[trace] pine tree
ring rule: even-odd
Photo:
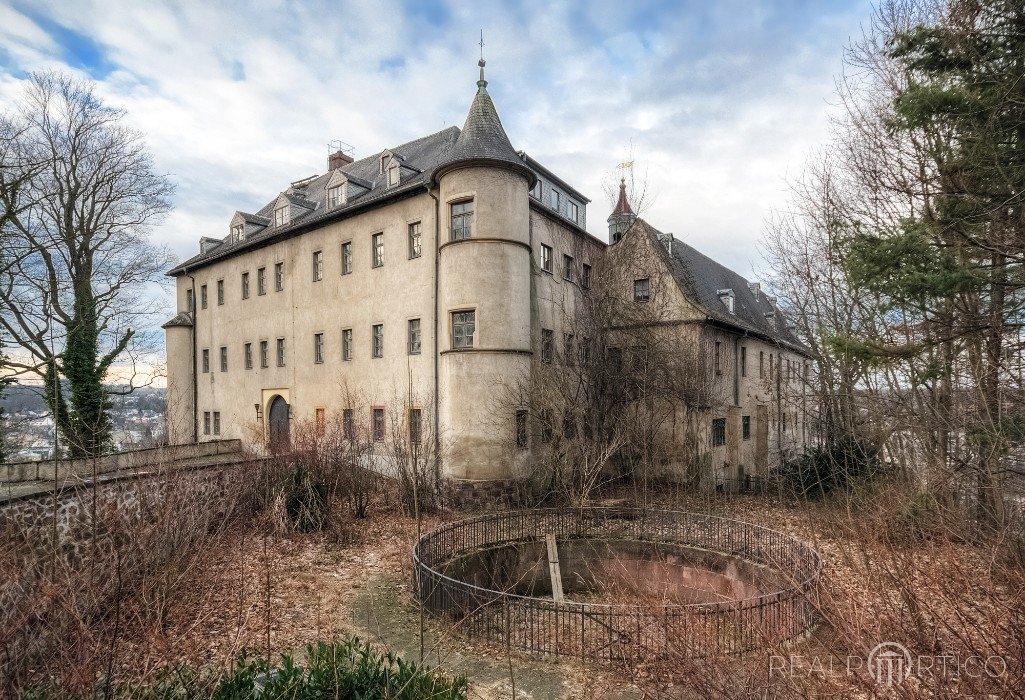
[[[917,157],[918,181],[907,193],[917,204],[913,213],[891,230],[857,232],[845,241],[845,266],[855,283],[888,299],[891,308],[917,320],[915,340],[903,347],[861,348],[869,354],[892,357],[927,357],[920,380],[936,376],[963,407],[965,435],[971,445],[980,507],[984,516],[993,523],[1002,520],[1003,458],[1021,434],[1025,418],[1019,404],[1008,404],[1002,384],[1007,374],[1007,357],[1021,356],[1020,330],[1025,304],[1023,269],[1025,262],[1025,12],[1025,5],[1003,0],[952,0],[937,20],[894,33],[889,44],[889,58],[896,61],[902,81],[886,128],[912,146]]]

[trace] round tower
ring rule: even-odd
[[[531,349],[531,259],[528,194],[537,178],[511,146],[488,91],[482,58],[477,92],[462,130],[450,153],[433,173],[438,190],[440,225],[438,284],[439,392],[438,403],[445,478],[479,481],[513,479],[524,475],[528,454],[517,443],[516,391],[529,374]]]

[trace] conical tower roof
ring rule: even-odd
[[[440,177],[444,172],[460,166],[471,165],[492,165],[513,169],[524,174],[528,178],[531,188],[536,180],[536,176],[519,156],[513,147],[504,129],[493,101],[487,90],[487,82],[484,78],[484,68],[485,62],[482,58],[479,62],[480,70],[480,77],[477,83],[478,89],[460,134],[448,155],[434,173],[435,178]]]
[[[621,180],[618,201],[612,213],[609,218],[610,222],[614,218],[625,215],[629,216],[633,216],[634,214],[627,198],[625,182],[625,178],[621,178]]]

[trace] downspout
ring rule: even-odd
[[[434,271],[434,326],[433,339],[434,351],[433,355],[434,373],[434,441],[435,457],[439,478],[441,473],[440,426],[440,381],[439,377],[440,365],[439,299],[440,247],[440,198],[431,191],[430,182],[426,186],[427,193],[434,201],[435,207],[434,218],[435,240]]]
[[[197,336],[198,314],[196,313],[197,303],[194,275],[188,274],[186,267],[186,275],[190,280],[191,286],[192,308],[187,311],[191,313],[193,321],[193,330],[191,334],[192,356],[192,367],[193,371],[192,378],[193,418],[193,444],[198,443],[199,432],[198,391]]]

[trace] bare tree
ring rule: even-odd
[[[0,326],[20,351],[10,363],[16,373],[44,379],[49,403],[72,456],[91,456],[101,453],[109,443],[110,429],[107,375],[113,364],[127,361],[134,367],[146,348],[136,331],[157,309],[146,301],[146,286],[158,279],[170,260],[168,253],[149,242],[149,231],[169,210],[173,188],[167,178],[156,173],[139,133],[123,124],[124,112],[104,105],[91,85],[60,73],[33,74],[16,109],[0,117],[0,234],[4,242],[0,270]],[[131,383],[115,391],[132,391],[140,375],[134,373]]]

